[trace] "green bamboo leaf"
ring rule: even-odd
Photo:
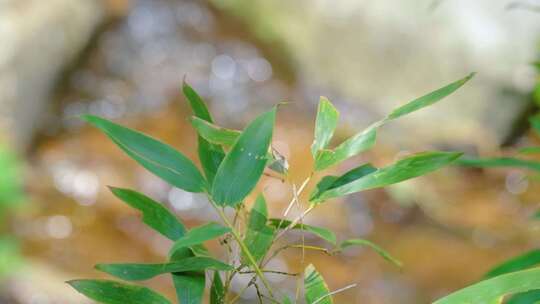
[[[152,290],[145,287],[130,285],[112,281],[104,280],[74,280],[72,281],[66,282],[79,292],[89,298],[103,304],[123,304],[127,303],[134,304],[171,304],[171,302],[161,295]]]
[[[205,284],[205,276],[204,272],[184,272],[186,273],[176,274],[178,273],[173,274],[173,281],[175,289],[177,293],[177,298],[179,303],[184,304],[201,304],[203,303]]]
[[[381,122],[377,122],[361,132],[349,138],[339,145],[334,150],[324,149],[319,151],[315,158],[315,170],[320,171],[361,153],[373,147],[376,141],[377,129],[384,124]]]
[[[242,201],[253,189],[259,180],[262,174],[267,161],[266,157],[271,141],[275,119],[276,109],[275,107],[271,110],[261,115],[248,125],[232,147],[230,152],[226,156],[219,168],[215,178],[212,190],[212,196],[215,202],[221,206],[234,206]]]
[[[318,227],[304,224],[296,224],[292,229],[298,230],[302,230],[313,234],[317,236],[334,245],[336,244],[336,235],[332,231],[325,228]],[[269,220],[269,225],[278,229],[283,229],[291,225],[292,223],[290,220],[273,218]]]
[[[476,304],[486,304],[501,303],[495,301],[501,301],[504,296],[513,294],[526,292],[531,290],[540,289],[540,267],[531,269],[514,272],[502,275],[486,280],[480,282],[460,290],[432,303],[435,304],[463,304],[467,303]]]
[[[196,130],[199,135],[207,141],[214,144],[218,145],[222,145],[228,147],[232,146],[241,134],[241,132],[236,130],[220,127],[210,122],[197,117],[192,117],[191,122],[193,126]]]
[[[324,176],[317,184],[315,188],[310,195],[309,200],[310,201],[315,201],[321,194],[330,189],[331,189],[334,184],[339,178],[338,176],[328,175],[329,176]]]
[[[457,165],[468,167],[490,168],[505,167],[516,167],[523,168],[535,171],[540,171],[540,162],[520,159],[511,157],[501,157],[499,158],[481,158],[477,159],[469,158],[461,158],[454,163]]]
[[[222,147],[211,143],[206,140],[199,135],[198,140],[198,155],[208,181],[210,185],[211,185],[218,168],[225,155]],[[188,85],[184,79],[183,86],[183,92],[191,107],[196,117],[204,121],[211,123],[213,122],[212,118],[204,101],[191,86]]]
[[[540,264],[540,249],[535,249],[510,259],[496,266],[487,272],[484,276],[485,279],[490,278],[504,274],[521,270],[527,269]]]
[[[383,187],[413,178],[429,173],[449,164],[461,156],[461,153],[447,152],[423,152],[400,160],[394,164],[377,170],[358,179],[346,184],[326,191],[319,196],[313,203],[316,204],[328,199],[342,196],[356,192]]]
[[[231,229],[220,224],[214,222],[210,222],[206,224],[195,228],[190,230],[184,235],[180,238],[176,240],[171,250],[171,256],[175,254],[175,252],[181,249],[201,244],[206,241],[216,238],[230,232]]]
[[[146,224],[159,232],[174,241],[182,237],[186,232],[184,225],[179,222],[176,217],[160,204],[141,194],[127,189],[111,188],[111,190],[117,197],[143,213],[143,220]],[[202,273],[179,273],[173,274],[173,281],[177,291],[178,298],[180,303],[198,304],[202,303],[205,281],[205,275],[203,271]],[[188,257],[199,256],[203,255],[208,256],[207,250],[201,245],[191,247],[180,250],[176,250],[174,259],[182,259]]]
[[[258,262],[264,257],[272,244],[273,238],[274,240],[275,231],[273,227],[267,225],[268,217],[267,205],[264,197],[261,193],[257,198],[255,203],[250,213],[246,235],[244,241],[254,259]],[[242,260],[247,262],[247,258],[243,256]]]
[[[121,279],[131,281],[147,280],[158,275],[167,273],[186,272],[202,271],[206,269],[215,270],[232,270],[233,267],[215,259],[206,257],[190,257],[178,261],[162,264],[133,264],[129,263],[117,264],[100,264],[96,265],[96,269],[107,273]]]
[[[218,272],[216,272],[218,271],[214,272],[214,276],[212,284],[210,291],[210,304],[224,304],[225,296],[225,292],[222,280]]]
[[[506,299],[505,304],[536,304],[540,303],[540,289],[535,289],[537,290],[532,290],[525,292],[516,294],[511,297],[507,300]]]
[[[198,304],[202,304],[203,300],[205,285],[205,271],[187,272],[181,272],[171,273],[178,300],[178,303]],[[189,249],[185,248],[177,251],[171,257],[171,261],[180,261],[190,257],[199,256],[199,251],[204,252],[206,257],[208,257],[207,249],[201,245],[196,245]]]
[[[402,263],[385,250],[379,246],[372,242],[364,239],[350,239],[341,243],[340,247],[340,250],[343,250],[349,247],[354,246],[366,246],[372,249],[382,257],[386,260],[400,268],[402,267]]]
[[[220,145],[225,147],[229,147],[233,145],[241,133],[240,131],[223,128],[211,123],[209,123],[196,117],[192,117],[192,124],[203,139],[215,144],[216,145]],[[288,163],[284,156],[280,154],[277,150],[270,148],[270,150],[266,155],[268,168],[278,173],[283,174],[287,173],[288,169]]]
[[[360,178],[364,176],[372,173],[378,169],[369,164],[365,164],[351,170],[339,177],[337,176],[326,176],[321,179],[312,193],[311,193],[309,201],[314,201],[323,193],[328,190],[342,186]]]
[[[196,116],[204,120],[209,122],[213,122],[211,115],[204,101],[200,96],[184,79],[183,82],[182,89],[183,93],[189,103],[192,110]]]
[[[472,73],[464,78],[456,81],[450,84],[425,95],[406,104],[392,111],[388,117],[390,119],[396,119],[403,116],[415,111],[433,104],[446,97],[453,93],[471,79],[476,73]]]
[[[91,115],[84,115],[82,118],[101,130],[108,136],[123,150],[131,157],[148,170],[172,185],[190,192],[203,192],[206,188],[206,181],[192,161],[182,154],[166,144],[141,133],[124,127],[102,118]]]
[[[109,187],[112,193],[118,198],[132,207],[141,211],[143,216],[142,218],[144,223],[168,238],[173,241],[183,236],[186,230],[183,224],[166,208],[161,204],[142,194],[132,190],[119,188]]]
[[[304,282],[305,290],[305,299],[307,304],[315,304],[313,303],[322,304],[333,304],[333,299],[329,294],[330,292],[326,283],[320,274],[311,263],[305,270]]]
[[[381,120],[374,123],[364,130],[349,138],[339,145],[333,150],[327,149],[323,149],[318,152],[315,158],[315,171],[323,170],[331,166],[339,163],[351,157],[359,154],[371,148],[376,143],[377,129],[391,121],[435,103],[454,92],[458,89],[473,77],[475,73],[472,73],[464,78],[454,82],[444,87],[427,94],[404,105],[392,111],[388,116]]]
[[[320,97],[320,98],[316,120],[314,140],[312,145],[311,150],[313,157],[316,157],[318,151],[327,147],[331,140],[337,124],[339,116],[339,113],[330,101],[325,97]]]

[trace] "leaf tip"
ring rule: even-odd
[[[67,280],[69,281],[65,281],[65,283],[73,287],[76,285],[77,285],[78,281],[81,281],[79,280]]]
[[[99,119],[98,117],[90,114],[82,114],[78,116],[81,120],[82,120],[89,123],[93,123],[95,121]]]
[[[182,87],[189,86],[186,80],[187,78],[187,74],[184,74],[182,78]]]
[[[107,264],[96,264],[95,266],[94,264],[94,269],[102,272],[107,272]]]

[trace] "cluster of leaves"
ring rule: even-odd
[[[149,171],[174,186],[189,192],[204,193],[221,219],[221,223],[211,222],[189,229],[162,204],[134,190],[111,187],[112,194],[141,212],[143,222],[173,242],[167,262],[156,264],[123,263],[97,265],[96,269],[125,281],[141,281],[165,274],[171,275],[179,303],[202,303],[207,279],[211,280],[210,303],[236,303],[243,291],[233,297],[229,289],[232,280],[238,273],[251,273],[253,277],[244,289],[255,287],[261,304],[264,298],[275,303],[294,303],[287,295],[276,295],[264,274],[273,271],[265,268],[270,260],[284,250],[290,248],[313,249],[335,254],[351,246],[368,246],[392,263],[400,265],[398,261],[377,245],[362,239],[352,239],[338,243],[335,234],[327,229],[303,224],[303,218],[312,210],[329,199],[365,190],[383,187],[429,173],[451,163],[460,157],[461,153],[433,151],[414,154],[385,167],[377,168],[370,164],[363,164],[339,176],[330,175],[322,177],[309,197],[308,208],[296,219],[268,218],[267,203],[262,193],[258,194],[248,215],[246,203],[266,169],[285,176],[288,168],[286,160],[271,145],[277,107],[258,116],[241,131],[216,126],[202,98],[188,85],[184,83],[183,91],[194,113],[191,122],[198,135],[198,153],[203,172],[185,155],[162,142],[141,133],[96,116],[87,115],[82,118],[98,128],[129,156]],[[312,152],[314,159],[314,171],[319,172],[370,149],[375,143],[378,129],[386,123],[433,104],[457,90],[471,78],[472,74],[393,110],[389,115],[333,148],[328,147],[338,123],[338,112],[329,100],[321,98],[318,108]],[[68,283],[78,291],[92,299],[105,304],[129,303],[160,304],[171,303],[167,298],[145,287],[107,280],[75,280]],[[303,274],[284,274],[297,276],[303,281],[305,302],[309,304],[333,304],[332,293],[314,265],[308,265]],[[327,242],[332,249],[301,244],[289,244],[276,248],[277,240],[287,232],[294,229],[314,234]],[[474,286],[435,303],[483,303],[494,298],[494,294],[473,292],[484,287]],[[227,263],[217,259],[204,246],[204,242],[221,237],[223,245],[229,247]],[[299,189],[293,184],[294,197],[288,209],[295,203],[300,206],[298,197],[309,180],[309,176]],[[227,216],[226,207],[235,210],[233,219]],[[525,287],[517,287],[503,293],[522,291]],[[521,276],[509,278],[515,282],[525,280]],[[524,275],[531,276],[537,272],[528,270]]]

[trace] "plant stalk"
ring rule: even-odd
[[[242,251],[245,255],[257,275],[261,280],[263,284],[267,290],[270,296],[273,297],[273,292],[271,287],[269,283],[266,279],[263,272],[262,272],[253,256],[243,241],[241,237],[234,227],[227,218],[224,212],[216,206],[214,202],[212,202],[219,215],[223,221],[231,230],[232,235],[236,240],[240,247]]]

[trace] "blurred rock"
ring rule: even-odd
[[[48,265],[38,262],[34,262],[30,261],[26,267],[20,271],[14,276],[7,281],[3,287],[4,294],[10,298],[8,303],[19,304],[35,304],[39,303],[48,304],[74,303],[87,304],[94,303],[73,289],[65,282],[72,279],[72,275],[64,273]]]
[[[101,1],[75,0],[50,0],[46,1],[32,0],[5,0],[0,2],[0,128],[18,148],[23,149],[28,145],[35,130],[39,125],[55,85],[63,70],[75,59],[77,55],[87,44],[93,32],[103,19],[106,11]]]
[[[526,96],[534,82],[534,71],[529,65],[538,55],[537,42],[540,25],[540,14],[522,9],[508,9],[506,0],[491,0],[473,1],[463,0],[447,1],[425,0],[395,1],[334,1],[330,0],[310,1],[293,1],[238,0],[234,1],[213,1],[215,6],[242,18],[254,33],[275,47],[283,44],[296,63],[300,79],[314,103],[319,95],[329,95],[338,105],[344,118],[354,130],[366,126],[370,121],[381,117],[396,106],[460,78],[473,71],[479,72],[475,79],[443,103],[422,111],[391,125],[386,129],[402,135],[392,140],[446,143],[474,143],[484,147],[490,147],[503,141],[510,132],[513,124],[530,102]],[[363,111],[358,111],[358,103],[365,107]],[[374,114],[367,119],[365,112]],[[415,136],[401,136],[413,132]]]

